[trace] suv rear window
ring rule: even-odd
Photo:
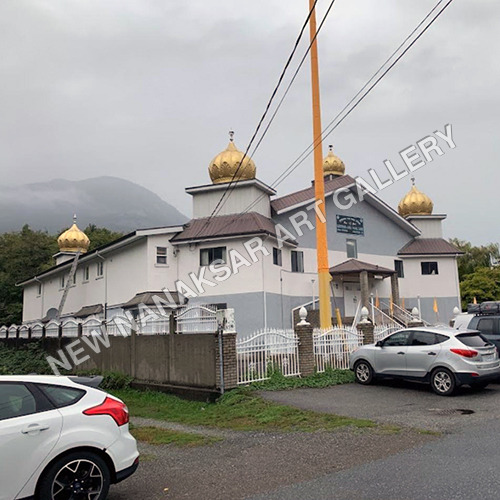
[[[457,339],[465,345],[469,347],[484,347],[491,344],[483,337],[478,333],[469,333],[465,334],[461,334],[456,336]]]
[[[38,384],[38,386],[53,404],[58,408],[68,406],[76,403],[85,395],[86,391],[84,390],[69,387],[52,385],[44,384]]]

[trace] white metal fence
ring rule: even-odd
[[[345,327],[341,328],[335,327],[327,331],[315,330],[313,335],[315,362],[317,372],[324,372],[326,368],[345,369],[349,369],[349,358],[351,353],[363,344],[363,335],[356,328],[350,327]]]
[[[257,332],[249,337],[236,339],[236,345],[238,380],[238,384],[247,384],[252,382],[265,380],[269,378],[272,371],[279,369],[284,376],[293,376],[300,375],[298,349],[298,339],[293,330],[280,330],[268,329]]]
[[[216,308],[212,305],[201,305],[186,306],[181,308],[176,315],[176,332],[184,334],[195,333],[216,333],[218,328]]]
[[[374,327],[374,341],[376,342],[385,338],[395,332],[405,327],[398,325],[386,326],[388,325],[378,325]]]

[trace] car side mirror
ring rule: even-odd
[[[375,346],[378,347],[383,347],[383,341],[380,340],[376,342]]]

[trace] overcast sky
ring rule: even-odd
[[[237,147],[245,149],[307,13],[308,0],[0,0],[0,185],[64,178],[75,180],[104,175],[123,177],[151,189],[189,216],[191,200],[184,192],[184,187],[209,182],[207,167],[212,157],[227,146],[228,130],[234,128]],[[327,140],[346,164],[346,173],[366,177],[369,167],[384,173],[383,161],[388,158],[401,168],[400,150],[451,122],[457,147],[416,172],[417,186],[434,200],[435,212],[449,214],[445,226],[446,235],[483,243],[500,240],[498,217],[500,210],[498,162],[498,126],[500,75],[497,51],[500,39],[500,3],[493,0],[455,0],[388,76]],[[337,0],[319,38],[323,125],[327,124],[428,12],[437,0]],[[305,65],[255,157],[258,178],[269,184],[307,147],[312,139],[309,66]],[[278,189],[280,195],[308,186],[312,177],[312,159],[308,159]],[[407,177],[384,191],[381,196],[394,207],[411,186]],[[318,0],[319,20],[330,0]]]

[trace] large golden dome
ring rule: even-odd
[[[414,179],[412,178],[413,184],[410,190],[400,202],[398,206],[398,211],[401,216],[406,217],[412,215],[431,215],[433,210],[433,202],[428,196],[417,189],[414,183]]]
[[[72,226],[58,237],[58,243],[60,252],[73,252],[75,253],[79,251],[83,253],[87,252],[90,244],[90,240],[84,232],[80,230],[76,224],[76,215],[73,220],[74,221]]]
[[[345,175],[345,166],[343,161],[337,156],[333,152],[333,148],[330,144],[329,151],[328,155],[324,158],[323,165],[324,176],[333,175]]]
[[[233,141],[234,132],[230,132],[230,141],[226,149],[213,158],[208,167],[210,178],[214,184],[233,182],[233,176],[235,181],[243,180],[254,179],[256,175],[256,166],[252,159],[247,155],[243,161],[244,153],[237,149]]]

